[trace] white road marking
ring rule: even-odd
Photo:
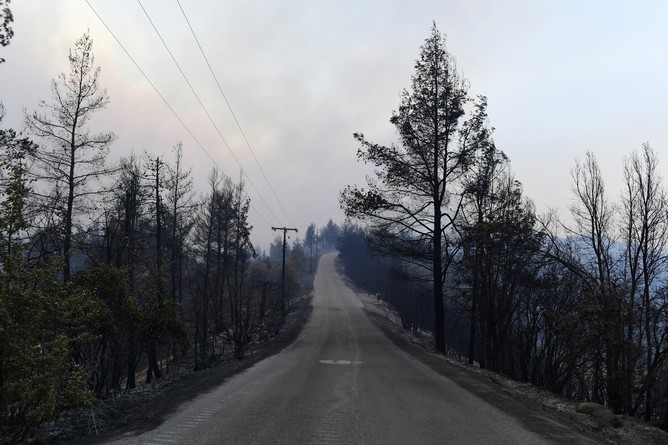
[[[319,360],[319,362],[323,364],[342,365],[358,365],[362,363],[361,361],[341,360]]]

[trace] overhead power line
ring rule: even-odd
[[[103,19],[91,4],[89,0],[85,0],[89,7],[128,57],[156,93],[162,100],[168,108],[200,148],[220,171],[222,171],[215,160],[193,133],[166,99],[161,93],[121,42]],[[265,217],[251,204],[249,205],[261,219],[269,226],[272,226]]]
[[[276,221],[280,220],[276,216],[271,208],[260,193],[250,177],[246,172],[230,146],[208,111],[178,62],[148,13],[141,2],[141,0],[137,0],[137,1],[147,18],[156,34],[157,34],[162,43],[193,94],[197,100],[207,117],[231,155],[241,170],[242,174],[246,177],[249,183]]]
[[[252,154],[255,161],[262,174],[274,197],[279,206],[291,225],[294,225],[291,220],[265,173],[257,157],[230,104],[211,65],[189,20],[179,0],[176,1],[190,30],[206,63],[231,114],[247,146]]]

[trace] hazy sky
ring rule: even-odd
[[[471,93],[488,95],[490,123],[496,128],[495,142],[511,159],[513,170],[540,213],[553,206],[565,213],[570,201],[571,168],[589,149],[598,156],[612,199],[619,197],[623,158],[647,140],[658,151],[664,178],[667,170],[668,126],[668,2],[663,1],[385,0],[263,0],[180,0],[186,14],[255,153],[290,219],[283,214],[236,126],[175,0],[145,0],[141,1],[225,138],[269,208],[248,183],[251,205],[252,240],[265,249],[274,236],[270,226],[295,225],[302,234],[311,221],[321,227],[330,217],[340,223],[344,217],[338,206],[338,193],[346,184],[363,184],[367,169],[356,161],[357,145],[351,134],[359,130],[371,140],[389,144],[397,138],[388,118],[398,106],[401,89],[408,88],[415,60],[433,22],[448,38],[448,47],[471,86]],[[212,163],[155,92],[83,0],[13,0],[15,38],[0,53],[7,61],[0,66],[0,99],[8,110],[3,127],[23,127],[23,109],[34,110],[41,99],[50,99],[50,80],[68,69],[67,52],[77,38],[89,29],[97,64],[102,68],[101,82],[107,89],[112,103],[90,123],[94,130],[114,131],[118,137],[110,152],[113,160],[134,151],[170,156],[172,147],[181,140],[198,189],[204,191]],[[241,171],[171,59],[136,0],[88,0],[224,172],[237,180]]]

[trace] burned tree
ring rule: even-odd
[[[445,352],[444,305],[444,287],[448,270],[457,251],[456,234],[456,219],[461,207],[461,196],[456,189],[456,182],[467,167],[472,147],[473,135],[466,131],[464,105],[469,101],[467,82],[457,71],[454,57],[446,50],[444,37],[434,25],[431,34],[422,47],[413,78],[411,90],[403,92],[399,110],[392,115],[391,122],[398,130],[400,145],[385,146],[370,142],[361,133],[354,136],[363,145],[358,151],[358,159],[376,166],[376,180],[369,181],[368,189],[348,186],[341,194],[341,205],[348,217],[356,217],[369,223],[383,235],[384,245],[378,247],[386,253],[396,255],[428,271],[433,282],[433,293],[435,313],[434,334],[437,351]]]
[[[76,220],[76,213],[83,214],[90,206],[88,201],[100,192],[89,187],[92,181],[110,172],[104,163],[115,135],[111,132],[92,134],[88,126],[89,121],[96,112],[106,107],[109,101],[106,90],[99,87],[100,68],[96,66],[92,48],[93,41],[87,33],[75,42],[75,48],[69,52],[70,70],[69,74],[62,73],[51,82],[52,98],[50,102],[42,101],[39,106],[42,112],[35,112],[26,116],[26,123],[31,132],[37,136],[45,139],[44,149],[37,150],[34,155],[38,170],[36,177],[46,183],[37,195],[44,207],[57,210],[58,228],[62,245],[63,269],[63,281],[67,282],[71,275],[71,261],[74,225]]]

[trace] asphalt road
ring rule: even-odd
[[[335,269],[335,254],[322,256],[315,281],[314,307],[310,318],[296,342],[278,354],[258,363],[210,392],[184,404],[158,428],[140,435],[123,437],[115,443],[158,444],[384,444],[495,444],[586,443],[592,442],[540,413],[535,415],[542,428],[532,428],[532,423],[504,409],[503,395],[491,404],[395,346],[367,317],[357,296],[343,281]],[[508,399],[508,406],[518,403]]]

